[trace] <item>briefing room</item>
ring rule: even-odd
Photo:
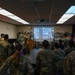
[[[0,0],[0,75],[75,75],[75,0]]]

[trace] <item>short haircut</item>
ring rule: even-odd
[[[42,44],[44,48],[48,48],[49,46],[49,42],[46,40],[45,39],[42,43]]]
[[[8,40],[9,38],[8,34],[5,34],[4,37],[5,40]]]
[[[5,35],[2,33],[1,36],[2,37]]]

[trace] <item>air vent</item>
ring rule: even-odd
[[[45,0],[19,0],[22,2],[40,2]]]

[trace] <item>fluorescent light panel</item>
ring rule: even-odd
[[[29,24],[29,23],[15,15],[11,13],[4,9],[3,10],[0,6],[0,14],[7,17],[19,22],[23,24]]]
[[[3,9],[1,9],[0,12],[0,14],[5,16],[12,15],[13,15],[13,14]]]
[[[29,23],[21,19],[19,19],[15,20],[21,22],[24,24],[29,24]]]
[[[65,19],[66,18],[70,18],[74,16],[75,14],[64,14],[61,18]]]
[[[18,17],[14,15],[12,15],[8,16],[10,15],[6,16],[14,20],[20,19],[22,19]]]
[[[57,23],[58,24],[66,22],[67,20],[74,16],[74,14],[64,14],[59,20]]]
[[[66,14],[75,14],[75,6],[71,6],[67,11]]]
[[[71,6],[63,16],[58,20],[57,24],[61,24],[65,22],[69,19],[75,15],[75,6]]]
[[[55,24],[62,24],[63,22],[64,21],[59,21]]]
[[[66,18],[62,18],[59,20],[61,22],[62,20],[62,22],[68,19]]]

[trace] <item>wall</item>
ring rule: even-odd
[[[67,25],[65,26],[51,26],[54,27],[54,33],[58,32],[63,33],[67,32],[72,33],[72,26],[70,24],[69,26]],[[23,32],[29,31],[31,27],[32,27],[32,31],[34,27],[34,26],[18,26],[17,29],[17,33],[20,32],[24,31]]]
[[[70,25],[68,26],[55,26],[55,33],[58,32],[63,33],[67,32],[72,33],[72,26]]]
[[[20,32],[24,31],[23,32],[29,31],[29,30],[31,26],[18,26],[17,29],[17,33]]]
[[[17,36],[16,32],[17,34],[16,27],[16,26],[12,24],[1,22],[0,23],[0,35],[2,33],[10,35],[9,36],[9,38],[16,38]]]
[[[23,32],[21,31],[25,32],[30,30],[31,27],[33,31],[34,26],[16,26],[12,24],[1,22],[0,23],[0,35],[1,33],[8,34],[9,34],[9,38],[16,38],[17,36],[18,31],[19,32]],[[53,25],[55,34],[57,32],[61,32],[62,33],[67,32],[72,33],[72,26],[68,25],[70,26],[54,26]]]

